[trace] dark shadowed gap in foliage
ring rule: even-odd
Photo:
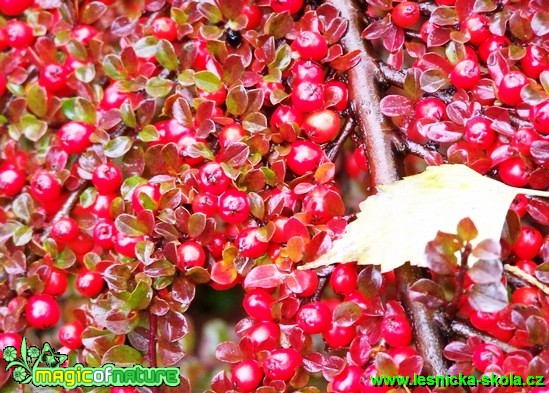
[[[194,299],[186,314],[190,316],[193,321],[196,325],[196,332],[198,335],[196,342],[200,342],[202,331],[202,326],[211,319],[221,319],[225,321],[230,325],[234,325],[244,318],[245,314],[242,308],[243,297],[245,293],[241,286],[237,286],[228,290],[220,291],[214,289],[208,285],[199,285],[196,290],[196,294]]]

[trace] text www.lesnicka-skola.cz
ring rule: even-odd
[[[434,376],[426,376],[414,374],[413,378],[406,376],[371,376],[371,381],[373,386],[392,386],[397,387],[406,386],[410,387],[414,386],[435,387],[466,386],[470,387],[481,386],[494,387],[501,386],[524,387],[545,387],[545,380],[544,376],[529,376],[525,378],[521,376],[512,374],[502,376],[493,373],[489,375],[484,375],[480,377],[460,374],[456,375]]]

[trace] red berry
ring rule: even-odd
[[[192,205],[193,212],[198,213],[202,213],[206,215],[206,217],[210,217],[214,216],[217,212],[218,206],[218,201],[217,196],[213,195],[209,193],[200,193],[193,198]]]
[[[256,288],[250,292],[245,295],[243,302],[243,306],[247,314],[251,317],[257,320],[262,321],[269,321],[273,320],[272,311],[272,307],[275,300],[266,290],[260,288]]]
[[[469,42],[474,45],[478,45],[488,39],[491,35],[489,28],[489,19],[485,16],[481,14],[474,14],[465,19],[465,20],[461,25],[461,29],[469,33],[470,37]]]
[[[361,389],[361,383],[360,383],[363,372],[361,368],[355,365],[347,365],[339,374],[335,376],[332,382],[332,391],[340,393],[360,393]]]
[[[431,97],[427,97],[422,99],[418,101],[415,107],[416,118],[418,119],[427,118],[437,120],[441,120],[445,117],[446,113],[446,105],[440,99]]]
[[[112,84],[107,87],[104,92],[102,101],[101,102],[100,107],[105,110],[115,109],[119,109],[124,102],[131,97],[130,93],[127,93],[119,91],[116,85]]]
[[[297,324],[305,333],[312,334],[322,333],[324,331],[329,329],[331,324],[331,312],[324,302],[311,302],[302,306],[299,310],[296,317]]]
[[[67,77],[67,71],[61,66],[57,64],[49,64],[41,67],[39,76],[38,81],[40,85],[49,91],[53,92],[57,92],[62,90],[66,87]]]
[[[98,194],[94,203],[91,208],[91,212],[100,218],[111,220],[115,220],[111,212],[111,205],[113,201],[117,196],[114,194],[104,195]]]
[[[296,109],[302,112],[312,112],[321,109],[324,99],[324,94],[322,85],[306,81],[297,83],[291,94],[291,102]]]
[[[501,366],[503,363],[505,357],[503,351],[499,347],[492,344],[481,344],[474,349],[472,360],[474,365],[479,371],[484,372],[488,366],[492,365],[496,365]]]
[[[521,96],[520,94],[523,87],[528,84],[528,81],[524,74],[518,71],[511,71],[505,75],[501,81],[498,87],[498,98],[505,104],[509,106],[515,106],[522,102]]]
[[[178,247],[177,252],[177,265],[179,269],[183,271],[189,268],[197,266],[202,267],[205,265],[206,259],[206,255],[202,246],[198,243],[194,241],[187,241]]]
[[[262,369],[255,360],[247,359],[236,364],[232,369],[232,375],[231,380],[236,390],[243,393],[253,392],[259,385],[263,379],[264,374]]]
[[[116,233],[115,225],[113,221],[101,219],[96,224],[94,228],[93,237],[96,244],[105,249],[112,249],[114,246],[114,241]]]
[[[539,307],[540,302],[538,298],[538,289],[531,287],[522,287],[515,290],[512,295],[511,301],[515,304],[520,304],[526,306],[534,306]]]
[[[230,224],[237,224],[242,222],[249,216],[250,210],[249,202],[246,193],[235,189],[231,189],[224,192],[219,198],[219,216],[226,222]]]
[[[151,143],[151,145],[160,144],[166,144],[170,142],[178,142],[185,136],[190,136],[193,132],[191,129],[180,124],[174,119],[166,120],[155,123],[154,125],[157,130],[159,137],[157,141]]]
[[[118,232],[115,237],[114,246],[115,251],[120,254],[127,257],[135,258],[136,254],[135,251],[135,247],[140,241],[144,241],[142,236],[138,237],[131,237],[126,235],[121,232]]]
[[[37,199],[40,203],[49,202],[55,200],[59,198],[61,194],[61,185],[56,177],[52,174],[44,171],[40,171],[35,174],[31,180],[30,184],[31,186],[31,193],[33,197]]]
[[[291,15],[300,11],[303,6],[303,0],[271,0],[271,8],[277,13],[281,13],[285,11],[289,11]]]
[[[82,269],[79,273],[76,279],[75,286],[76,290],[82,295],[86,297],[93,298],[97,296],[102,292],[104,285],[104,281],[100,272],[86,270]]]
[[[526,47],[526,52],[525,56],[520,60],[521,68],[526,75],[531,78],[537,79],[544,70],[549,70],[549,54],[546,50],[541,47],[537,45],[530,45]]]
[[[64,346],[72,350],[76,350],[82,346],[82,334],[84,330],[84,327],[80,321],[74,321],[63,325],[59,328],[58,335],[59,342]]]
[[[92,237],[85,232],[79,231],[78,236],[67,244],[77,255],[83,255],[89,252],[93,249],[94,245],[94,241]]]
[[[543,238],[541,234],[537,229],[530,226],[522,226],[517,240],[513,246],[513,250],[518,257],[522,259],[533,259],[538,253],[543,243]]]
[[[518,260],[515,264],[515,266],[519,268],[525,272],[532,275],[535,274],[538,265],[534,262],[532,260],[520,259],[522,260]]]
[[[8,81],[7,80],[5,75],[4,74],[0,74],[0,96],[1,96],[5,93],[7,86]],[[1,28],[0,30],[0,41],[1,39],[1,35],[3,30]],[[0,48],[1,46],[1,41],[0,43]],[[1,48],[0,50],[2,50]]]
[[[264,92],[264,105],[267,106],[272,106],[271,97],[274,91],[279,90],[285,91],[284,90],[284,86],[279,82],[273,82],[261,80],[256,86]]]
[[[344,207],[336,191],[323,185],[317,185],[306,195],[303,201],[303,211],[307,213],[307,215],[310,219],[310,222],[317,225],[321,224],[325,224],[330,220],[336,216],[343,215],[344,211]]]
[[[44,293],[54,296],[60,296],[64,294],[68,285],[68,281],[66,273],[54,268],[52,269],[49,277],[45,284]]]
[[[26,183],[25,174],[24,172],[16,168],[8,167],[8,168],[0,170],[0,195],[10,197],[17,195],[22,190]]]
[[[474,310],[470,315],[470,320],[472,325],[476,328],[480,330],[486,330],[493,326],[497,323],[498,315],[497,313],[488,313]]]
[[[504,183],[511,186],[516,187],[522,187],[528,184],[530,173],[530,167],[526,164],[522,158],[518,157],[515,157],[507,159],[498,166],[499,176]]]
[[[529,118],[533,125],[536,130],[540,133],[545,135],[549,134],[549,100],[541,103],[537,105],[530,108]]]
[[[514,134],[511,141],[511,146],[518,150],[522,154],[527,156],[530,155],[530,150],[533,142],[540,139],[539,135],[534,129],[530,128],[519,128]]]
[[[230,179],[225,173],[222,167],[219,163],[215,162],[211,162],[206,164],[201,167],[198,173],[198,182],[199,182],[201,191],[210,193],[215,195],[219,195],[223,193],[229,187],[230,183]]]
[[[326,56],[328,50],[328,46],[326,40],[319,34],[315,32],[306,30],[300,32],[295,41],[291,45],[292,50],[297,51],[301,59],[308,60],[314,60],[318,61],[322,59]]]
[[[417,354],[416,350],[412,347],[408,346],[404,346],[402,347],[390,348],[386,353],[390,355],[394,362],[397,366],[404,360],[413,356],[417,355]]]
[[[9,46],[15,49],[25,49],[32,45],[34,41],[34,35],[33,30],[30,25],[24,22],[17,20],[11,19],[7,24],[5,28],[6,37],[6,41]]]
[[[71,122],[65,123],[59,130],[57,134],[61,147],[69,154],[80,154],[91,145],[90,137],[94,131],[94,127],[88,124],[77,122]]]
[[[418,4],[413,2],[405,1],[400,3],[393,9],[392,13],[392,17],[394,24],[400,27],[407,28],[415,24],[419,21],[420,17],[420,13]]]
[[[320,84],[324,82],[324,70],[319,65],[312,61],[308,60],[298,59],[293,65],[291,70],[291,74],[293,78],[293,85],[303,81],[307,81],[312,83],[316,83]]]
[[[317,169],[323,157],[323,152],[317,144],[306,140],[297,140],[290,145],[291,149],[289,154],[286,157],[286,161],[289,168],[297,175],[303,175]]]
[[[510,45],[510,41],[506,37],[497,35],[492,35],[481,43],[478,49],[478,53],[481,60],[486,63],[491,53],[498,51],[502,48]]]
[[[274,350],[268,355],[263,364],[265,375],[272,380],[283,380],[285,381],[291,379],[302,362],[302,356],[298,351],[292,348],[288,348],[284,349],[280,349]]]
[[[348,263],[344,264],[340,264],[336,266],[330,278],[330,285],[336,293],[344,295],[348,295],[355,291],[357,284],[358,274],[356,270],[356,264],[352,263]]]
[[[67,243],[75,239],[78,235],[79,231],[79,227],[77,222],[73,219],[68,217],[64,217],[55,222],[52,226],[51,233],[52,238],[57,242],[63,244]]]
[[[223,86],[217,90],[213,92],[206,92],[208,91],[199,90],[199,96],[205,100],[209,100],[214,102],[217,106],[224,105],[227,94],[227,89]],[[215,70],[216,65],[215,64],[211,66],[207,65],[207,69],[212,68]],[[218,73],[211,70],[210,69],[214,74]]]
[[[491,121],[485,118],[479,117],[475,117],[467,121],[466,126],[466,130],[464,138],[467,142],[475,148],[484,150],[488,150],[493,146],[496,141],[497,134],[491,127]]]
[[[3,332],[5,333],[0,333],[0,358],[1,356],[2,358],[4,349],[9,346],[15,347],[15,350],[16,348],[18,354],[20,353],[20,349],[22,345],[22,338],[18,333],[8,332]]]
[[[110,163],[104,163],[95,168],[92,177],[92,182],[97,191],[101,194],[109,194],[113,193],[118,192],[123,180],[121,171],[118,166]]]
[[[98,31],[94,27],[87,25],[80,25],[76,27],[71,31],[71,38],[75,39],[82,44],[86,45],[97,35]]]
[[[160,17],[155,19],[152,25],[152,32],[155,37],[159,39],[164,39],[168,41],[175,41],[177,38],[177,24],[172,18],[168,17]]]
[[[409,322],[405,316],[398,314],[386,316],[383,320],[381,326],[381,334],[384,340],[390,345],[394,347],[407,346],[411,343],[412,337],[412,328]]]
[[[236,239],[236,244],[241,255],[248,258],[258,258],[262,256],[267,250],[268,246],[268,242],[262,240],[259,233],[259,228],[248,228],[239,233]]]
[[[346,84],[342,82],[334,80],[330,80],[324,84],[324,102],[325,106],[335,103],[334,108],[339,111],[347,109],[349,102],[349,93],[348,88]]]
[[[21,14],[29,8],[31,8],[34,4],[34,0],[0,0],[0,12],[8,16],[16,16]]]
[[[261,8],[254,5],[249,5],[247,4],[242,8],[241,13],[247,17],[246,29],[250,30],[254,30],[261,24],[261,20],[263,16],[263,12],[262,12]]]
[[[219,142],[222,147],[226,147],[232,143],[241,141],[245,137],[247,136],[247,132],[239,123],[233,123],[226,126],[220,131],[219,136]]]
[[[269,349],[273,349],[279,347],[279,343],[280,335],[281,334],[279,325],[271,321],[262,321],[254,324],[246,333],[247,336],[257,350]]]
[[[303,114],[294,108],[289,106],[284,105],[280,105],[275,110],[271,116],[271,120],[270,123],[273,128],[277,130],[284,124],[287,125],[294,123],[299,127],[303,122]]]
[[[462,89],[469,90],[475,87],[480,79],[480,69],[477,63],[471,60],[466,59],[457,63],[454,67],[450,75],[450,80],[453,85],[457,88]]]
[[[305,119],[302,125],[302,128],[305,132],[311,141],[320,144],[328,142],[334,139],[338,135],[340,126],[340,120],[338,115],[330,110],[327,109],[315,112],[308,115]]]
[[[28,301],[25,309],[27,321],[31,326],[42,330],[51,328],[57,324],[60,318],[61,312],[60,308],[56,300],[51,295],[45,294],[38,294],[30,297]]]
[[[332,322],[329,328],[322,333],[324,339],[328,346],[334,349],[342,348],[348,346],[351,342],[356,336],[356,326],[342,326],[335,324],[337,323]]]

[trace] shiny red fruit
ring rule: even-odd
[[[469,90],[475,87],[480,79],[480,69],[478,63],[471,60],[466,59],[457,63],[454,67],[450,75],[450,81],[456,88],[461,89]]]
[[[465,19],[465,20],[461,25],[461,29],[467,32],[470,36],[469,43],[476,45],[480,44],[490,37],[491,35],[489,28],[489,19],[485,16],[481,14],[474,14]]]
[[[298,351],[292,348],[288,348],[284,349],[280,349],[274,350],[268,355],[263,364],[265,375],[272,380],[281,380],[286,381],[291,379],[302,362],[302,356]]]
[[[524,74],[518,71],[511,71],[505,75],[501,81],[497,89],[498,93],[498,98],[506,105],[511,106],[515,106],[522,102],[521,96],[521,92],[522,88],[528,84],[528,80]]]
[[[5,15],[10,16],[16,16],[21,14],[34,5],[34,0],[0,0],[0,12]]]
[[[206,261],[206,255],[202,246],[198,243],[194,241],[187,241],[178,247],[177,252],[177,265],[179,269],[183,271],[189,268],[198,266],[203,267]]]
[[[330,285],[335,292],[346,296],[354,292],[357,287],[357,283],[358,275],[355,263],[348,263],[344,264],[340,264],[336,266],[330,277]]]
[[[530,108],[529,118],[536,131],[545,135],[549,134],[549,100],[546,101],[534,106]]]
[[[334,392],[343,393],[360,393],[361,383],[360,383],[363,371],[361,368],[355,365],[347,365],[339,374],[335,376],[332,382],[332,388]]]
[[[302,81],[295,86],[290,96],[293,106],[298,110],[302,112],[312,112],[321,109],[324,101],[324,94],[322,85],[306,81]]]
[[[262,256],[267,250],[269,243],[263,240],[262,239],[259,232],[260,228],[249,228],[240,232],[236,239],[236,245],[240,254],[245,257],[250,258],[258,258]]]
[[[119,167],[113,164],[109,163],[104,163],[95,168],[92,177],[92,182],[97,191],[101,194],[110,194],[118,192],[123,180],[122,173]]]
[[[409,322],[405,316],[398,314],[390,315],[384,318],[381,325],[381,335],[388,344],[394,347],[408,346],[411,342],[412,338],[412,328]]]
[[[263,379],[264,374],[262,369],[255,360],[247,359],[236,364],[232,369],[231,381],[237,391],[244,393],[253,392],[260,384]]]
[[[509,39],[503,36],[496,35],[492,35],[480,44],[478,48],[478,53],[481,60],[486,63],[491,53],[498,51],[503,48],[510,45]]]
[[[209,162],[209,163],[202,165],[198,173],[197,180],[198,180],[201,191],[213,194],[214,195],[219,195],[226,191],[229,186],[231,181],[229,177],[225,173],[225,172],[220,164],[216,162]]]
[[[488,366],[493,364],[501,366],[503,363],[505,357],[503,352],[501,348],[492,344],[481,344],[474,349],[472,360],[474,365],[479,371],[484,372]]]
[[[93,298],[99,295],[102,291],[104,287],[104,281],[100,272],[94,271],[85,270],[81,270],[76,279],[75,286],[76,290],[82,295],[86,297]]]
[[[25,173],[19,169],[13,168],[8,168],[0,170],[0,195],[10,197],[14,196],[20,193],[20,192],[26,184]]]
[[[392,13],[392,17],[394,24],[400,27],[407,28],[415,24],[419,21],[420,17],[420,13],[418,4],[413,2],[405,1],[400,3],[393,9]]]
[[[4,31],[6,35],[6,41],[9,46],[15,49],[25,49],[32,45],[35,39],[34,35],[33,30],[30,25],[24,22],[18,20],[12,19],[7,24]]]
[[[340,326],[333,322],[332,322],[329,328],[322,333],[324,340],[329,347],[336,349],[347,347],[352,341],[356,336],[356,326]]]
[[[516,187],[522,187],[528,184],[530,175],[530,171],[531,169],[523,159],[519,157],[514,157],[508,159],[501,163],[498,167],[499,176],[504,183],[511,186]]]
[[[549,52],[537,45],[530,45],[526,47],[526,55],[522,58],[520,63],[522,71],[529,77],[532,78],[537,79],[544,70],[549,70]]]
[[[297,313],[296,320],[297,324],[305,333],[312,334],[317,334],[329,329],[331,324],[331,313],[328,307],[322,302],[311,302],[302,306]]]
[[[513,250],[518,257],[522,259],[533,259],[538,253],[543,243],[543,237],[540,232],[536,228],[529,226],[523,225],[521,228],[518,239],[513,246]]]
[[[30,297],[28,300],[25,311],[27,320],[30,326],[43,330],[48,329],[56,325],[60,319],[61,311],[58,303],[51,295],[45,294],[38,294]]]
[[[532,306],[539,307],[540,303],[538,296],[539,292],[537,288],[529,287],[522,287],[515,290],[512,295],[511,299],[512,303],[516,304],[520,304],[526,306]]]
[[[149,210],[156,211],[158,208],[158,203],[160,199],[161,195],[159,187],[157,184],[149,184],[147,183],[136,186],[134,190],[131,197],[132,206],[134,210],[138,213],[144,210]]]
[[[59,269],[52,269],[49,277],[45,284],[44,293],[54,296],[60,296],[65,293],[67,288],[68,284],[67,274]]]
[[[256,288],[251,291],[245,295],[243,302],[243,306],[247,314],[251,317],[257,320],[262,321],[269,321],[273,320],[272,309],[273,304],[275,300],[272,295],[265,290],[260,288]]]
[[[218,206],[218,197],[212,194],[208,193],[200,193],[195,196],[192,202],[192,206],[193,212],[198,213],[202,213],[206,215],[206,217],[210,217],[214,216],[217,212]]]
[[[291,70],[291,74],[293,79],[292,81],[294,85],[303,81],[308,81],[312,83],[316,83],[320,84],[324,82],[324,71],[321,66],[310,60],[298,59],[293,65]]]
[[[48,64],[41,67],[38,80],[38,83],[47,90],[51,92],[57,92],[62,90],[66,87],[67,81],[67,71],[61,65],[55,64]]]
[[[175,41],[177,38],[177,24],[172,18],[168,17],[160,17],[155,19],[152,25],[152,32],[155,37],[159,39],[164,39],[168,41]]]
[[[65,244],[75,239],[78,235],[79,231],[79,227],[77,222],[73,219],[69,217],[64,217],[55,222],[52,226],[51,231],[51,235],[54,240],[59,243]]]
[[[58,131],[57,135],[60,144],[63,150],[70,154],[80,154],[91,145],[90,137],[94,131],[94,127],[91,125],[79,122],[72,122],[65,123]]]
[[[340,122],[339,115],[331,110],[325,109],[309,114],[305,119],[301,127],[305,132],[310,140],[315,143],[322,144],[332,140],[339,134]]]
[[[497,135],[495,131],[491,127],[492,122],[486,118],[480,117],[475,117],[467,121],[465,129],[466,129],[464,139],[472,146],[477,149],[487,150],[491,148],[496,141]]]
[[[115,237],[114,244],[114,248],[116,252],[126,257],[135,258],[136,254],[135,247],[140,241],[144,241],[142,236],[138,237],[131,237],[126,235],[121,232],[118,232]]]
[[[441,100],[437,98],[432,97],[428,97],[422,99],[417,102],[415,108],[416,118],[418,119],[427,118],[437,120],[442,120],[446,115],[446,104]]]
[[[219,198],[218,211],[219,215],[226,223],[233,224],[237,224],[243,222],[249,215],[250,211],[250,207],[247,194],[241,191],[235,189],[231,189],[224,192]]]
[[[329,104],[335,103],[336,104],[332,107],[338,111],[342,111],[348,108],[349,102],[349,91],[346,83],[335,80],[330,80],[324,84],[324,103],[326,107]]]
[[[82,334],[84,331],[84,327],[80,321],[74,321],[63,325],[59,328],[58,337],[60,344],[72,350],[76,350],[82,346]]]
[[[58,179],[52,174],[44,171],[40,171],[35,174],[32,178],[30,183],[31,187],[31,193],[33,197],[37,199],[40,203],[49,202],[55,200],[59,198],[61,194],[61,185]]]
[[[326,40],[318,33],[311,31],[304,30],[299,33],[295,41],[291,45],[292,50],[298,52],[301,59],[319,61],[325,57],[328,50],[328,46]]]
[[[277,13],[281,13],[289,10],[290,14],[294,14],[300,11],[303,6],[304,0],[271,0],[271,8]]]
[[[320,147],[315,143],[305,140],[297,140],[290,145],[291,149],[289,154],[286,157],[286,162],[289,168],[297,175],[303,175],[309,172],[314,171],[317,169],[324,155]]]

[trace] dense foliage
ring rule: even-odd
[[[46,341],[69,355],[69,361],[95,366],[107,362],[181,367],[185,382],[175,391],[254,392],[386,392],[389,388],[371,387],[370,375],[410,375],[421,372],[426,359],[419,357],[410,314],[399,301],[394,272],[381,274],[378,268],[347,263],[312,271],[297,268],[326,252],[352,219],[358,203],[370,193],[368,169],[377,164],[365,156],[362,136],[367,130],[355,121],[359,108],[351,106],[346,72],[366,56],[359,50],[345,51],[340,42],[350,26],[331,2],[292,0],[232,0],[116,1],[0,0],[0,348],[20,343],[23,336],[35,344]],[[394,136],[403,146],[402,175],[416,173],[429,164],[462,163],[513,186],[549,189],[549,25],[547,1],[440,0],[436,3],[369,0],[358,10],[364,18],[363,44],[372,47],[379,63],[378,80],[384,91],[379,107],[394,125]],[[487,241],[473,250],[469,243],[477,235],[473,223],[464,219],[453,234],[440,234],[426,248],[429,271],[412,287],[415,298],[433,309],[442,309],[440,325],[447,340],[443,353],[451,373],[546,375],[549,369],[549,242],[544,238],[549,221],[549,204],[541,199],[519,196],[512,207],[502,243]],[[213,303],[227,301],[243,292],[242,304],[224,314],[236,327],[212,318],[202,308],[213,290],[222,293]],[[1,367],[1,392],[18,392],[19,387]],[[135,389],[99,388],[93,392],[128,393]],[[471,253],[483,260],[469,269],[466,264]],[[477,392],[522,390],[509,388],[477,388]],[[352,1],[338,1],[346,7],[357,7]]]

